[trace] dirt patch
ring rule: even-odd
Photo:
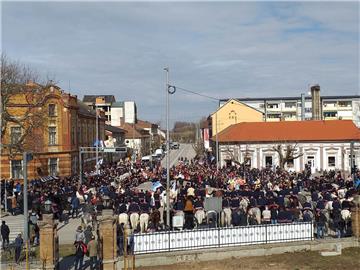
[[[258,257],[238,258],[234,258],[226,260],[201,262],[191,262],[166,266],[142,267],[138,267],[135,269],[144,270],[170,270],[174,269],[179,270],[216,270],[220,269],[229,270],[247,269],[254,270],[280,270],[278,269],[287,270],[309,270],[354,269],[360,269],[360,248],[348,248],[343,250],[341,256],[327,257],[322,257],[319,252],[309,252],[287,253],[279,255],[274,255]]]

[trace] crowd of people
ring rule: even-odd
[[[337,237],[351,235],[351,214],[350,209],[355,195],[359,193],[351,176],[345,177],[338,171],[330,171],[315,175],[308,169],[299,173],[286,171],[279,169],[257,169],[235,164],[218,169],[211,159],[195,160],[182,159],[170,169],[171,188],[168,195],[166,191],[166,169],[159,163],[150,163],[123,161],[102,166],[100,174],[85,174],[81,184],[78,176],[65,177],[52,181],[31,181],[28,191],[30,239],[33,244],[39,243],[39,230],[37,223],[44,213],[52,213],[55,219],[67,223],[69,218],[76,218],[81,214],[83,228],[96,229],[97,219],[103,209],[113,209],[119,220],[118,234],[120,238],[126,228],[130,228],[132,232],[146,233],[162,230],[174,229],[173,220],[180,217],[183,222],[181,228],[188,229],[221,226],[240,226],[297,222],[315,222],[317,237],[321,238],[330,233]],[[22,211],[22,185],[18,182],[10,180],[3,183],[1,193],[6,188],[9,212],[15,215]],[[221,200],[222,210],[216,213],[205,208],[205,203],[208,198],[217,198]],[[167,195],[169,196],[170,208],[170,229],[166,224]],[[122,245],[119,237],[118,244]]]

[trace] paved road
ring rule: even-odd
[[[63,222],[58,224],[58,229],[59,243],[62,244],[70,244],[74,242],[74,239],[76,228],[81,225],[81,220],[82,219],[79,218],[75,219],[70,219],[68,224],[64,224]],[[9,215],[9,216],[4,217],[0,220],[4,220],[9,227],[10,229],[10,236],[9,238],[10,242],[14,241],[17,235],[24,232],[24,228],[23,224],[24,216],[22,215],[13,216]],[[2,245],[2,241],[0,241],[1,246]]]
[[[170,167],[174,165],[178,162],[179,158],[183,157],[189,159],[191,159],[195,157],[195,152],[192,146],[192,144],[180,144],[180,145],[179,149],[176,149],[170,150]],[[163,167],[167,166],[166,165],[166,155],[161,162]]]

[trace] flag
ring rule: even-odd
[[[153,182],[152,185],[151,189],[152,191],[156,191],[156,189],[162,187],[162,185],[158,180],[157,182]]]

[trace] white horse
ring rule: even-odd
[[[240,202],[240,208],[242,208],[246,213],[247,209],[247,208],[250,202],[249,202],[248,198],[244,197],[243,197]]]
[[[206,217],[205,212],[203,209],[198,209],[197,211],[196,209],[195,216],[195,217],[197,221],[198,225],[201,225]]]
[[[133,230],[135,230],[137,227],[139,223],[139,214],[137,213],[131,213],[130,216],[130,221],[132,229]]]
[[[145,213],[142,213],[140,216],[140,229],[141,233],[143,233],[147,231],[149,219],[149,214]]]
[[[231,225],[232,217],[231,219],[232,213],[232,212],[230,208],[224,208],[221,212],[221,226],[223,227],[227,226],[225,227],[230,227]]]
[[[253,208],[249,209],[249,213],[248,211],[249,216],[251,215],[256,217],[257,224],[261,224],[261,210],[257,207],[251,207]]]
[[[126,224],[127,226],[129,222],[129,217],[127,213],[121,213],[119,216],[119,224],[123,224],[125,228]]]

